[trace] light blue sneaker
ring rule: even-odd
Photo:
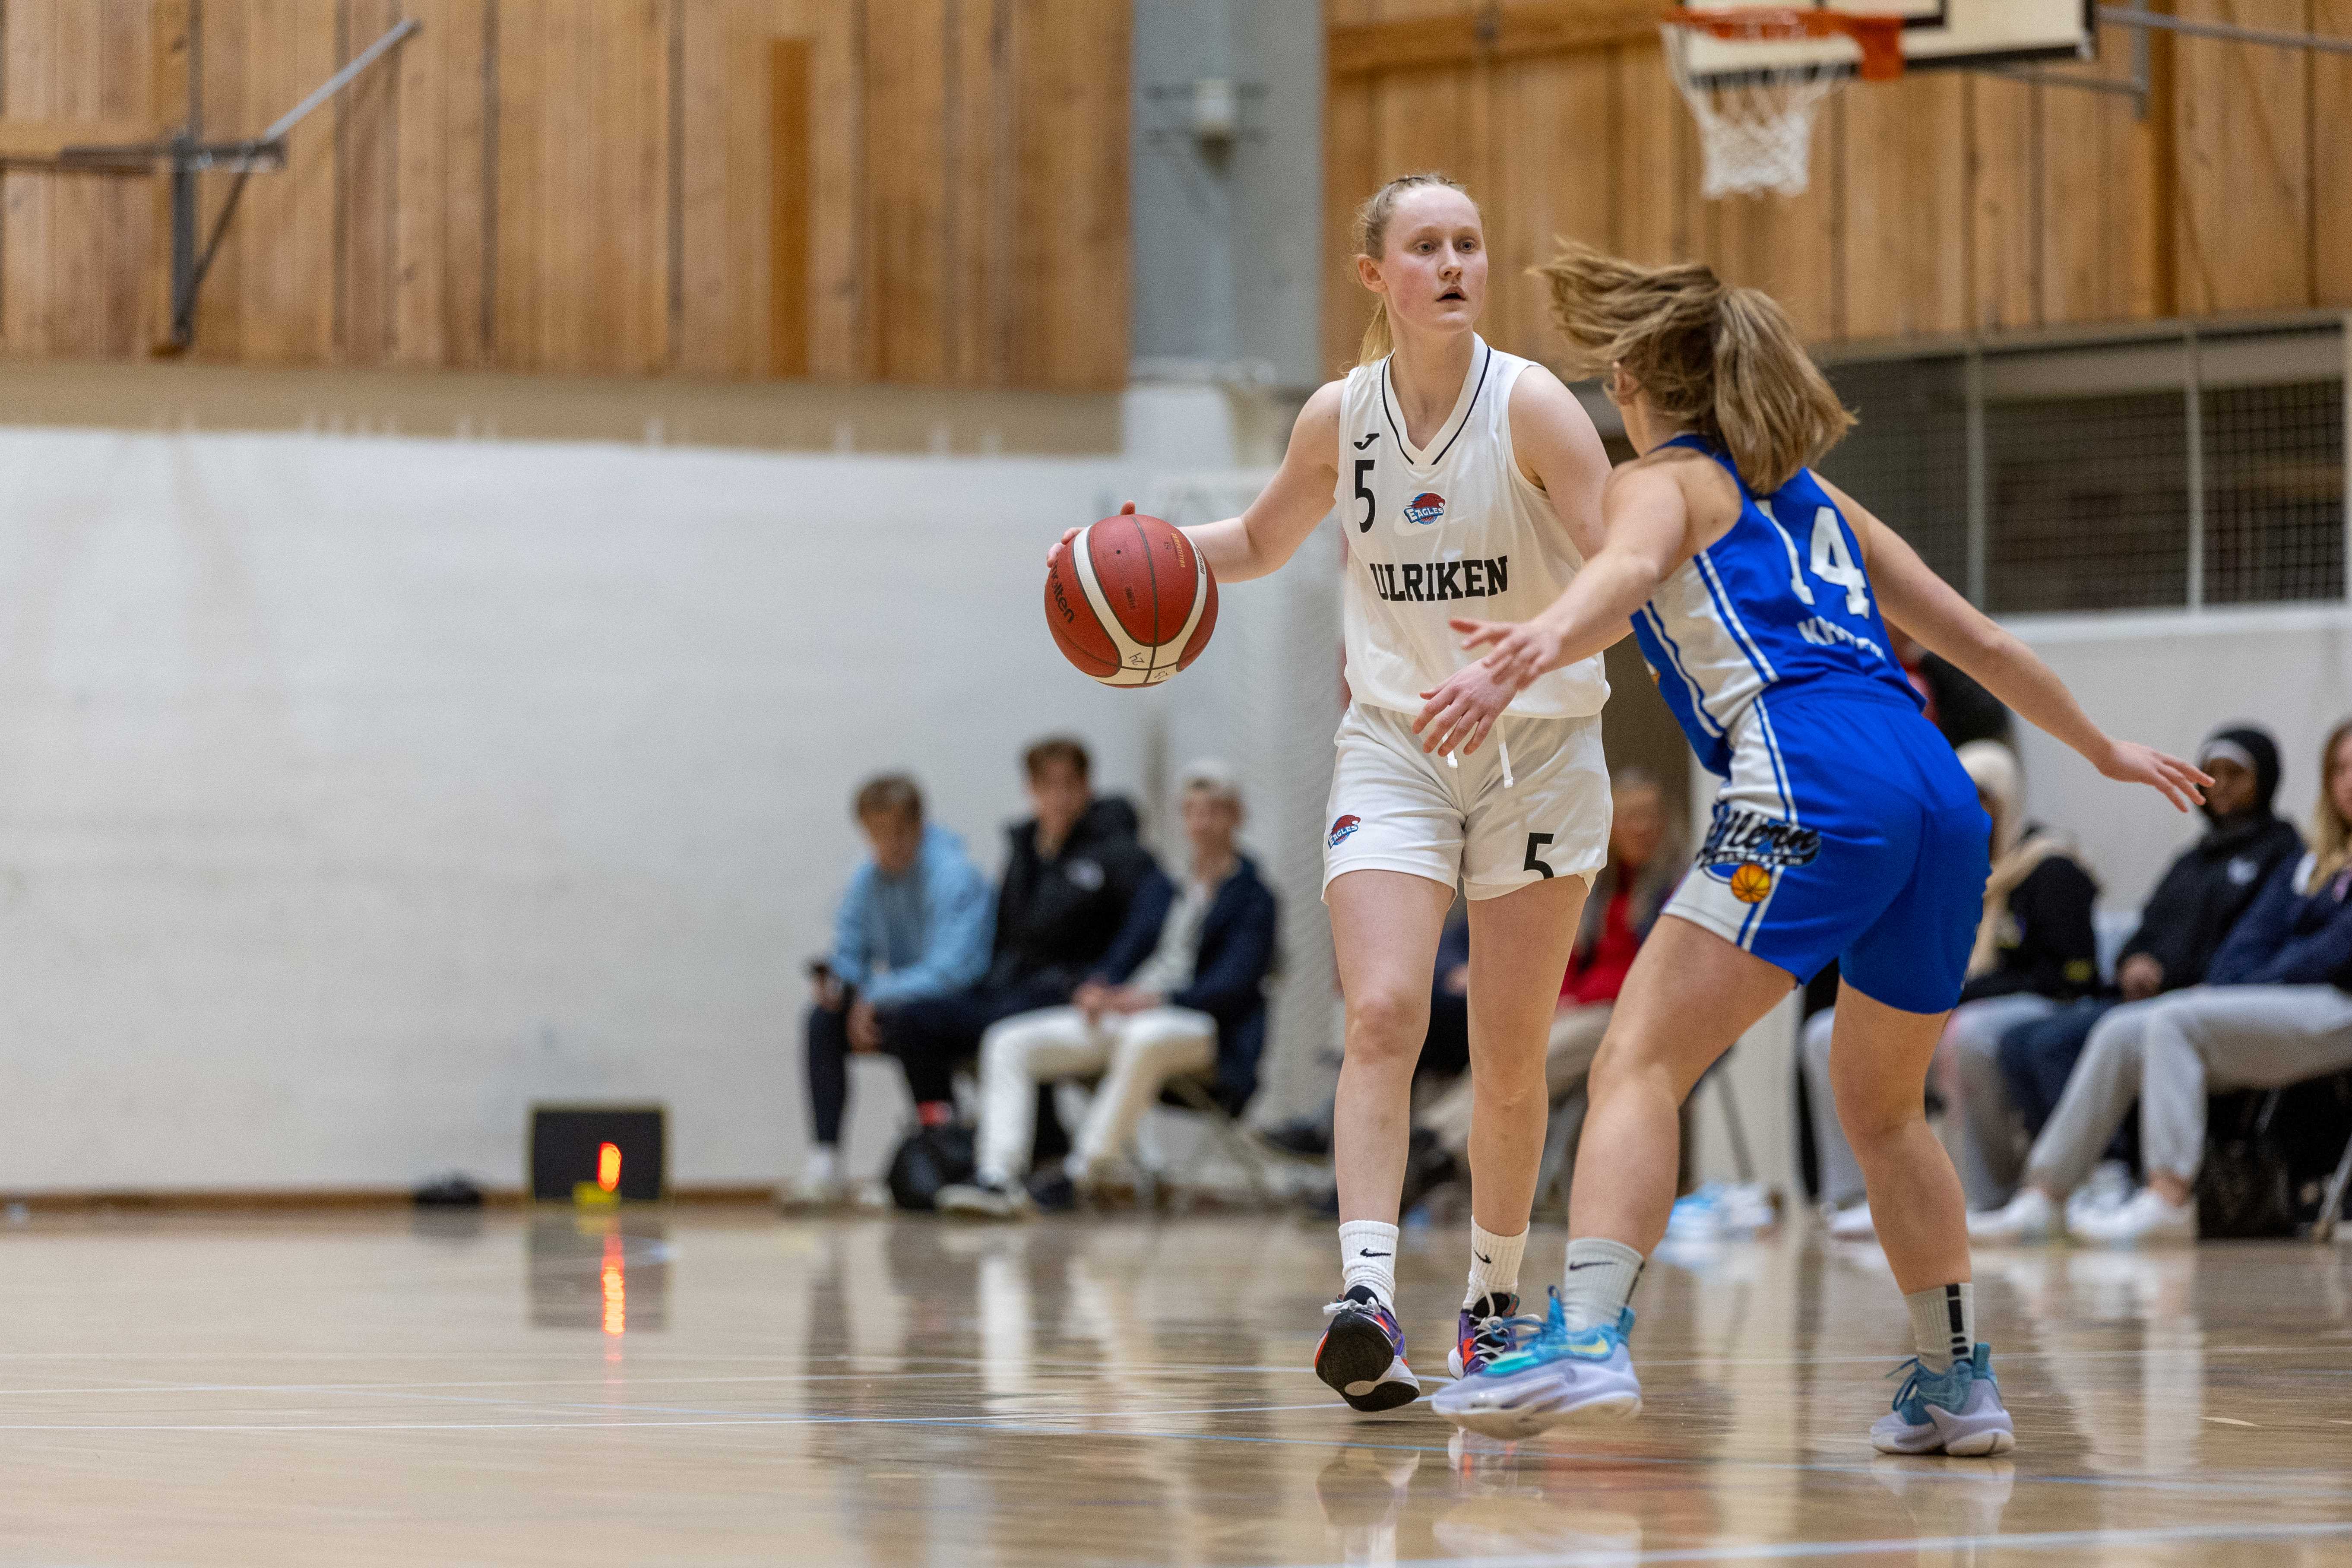
[[[1916,1455],[1939,1452],[1955,1457],[1986,1457],[2007,1453],[2016,1446],[2011,1417],[2002,1405],[1990,1363],[1990,1346],[1979,1341],[1969,1359],[1958,1360],[1943,1374],[1929,1373],[1915,1357],[1895,1371],[1910,1373],[1895,1397],[1892,1410],[1874,1424],[1870,1434],[1874,1447],[1882,1453]]]
[[[1507,1320],[1512,1347],[1436,1394],[1431,1402],[1436,1410],[1463,1427],[1488,1436],[1519,1438],[1561,1424],[1606,1418],[1627,1419],[1640,1413],[1641,1393],[1625,1341],[1635,1318],[1631,1309],[1623,1309],[1616,1324],[1572,1332],[1567,1327],[1557,1289],[1552,1290],[1546,1320],[1520,1317]]]

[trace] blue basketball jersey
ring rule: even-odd
[[[1702,763],[1719,776],[1731,774],[1734,733],[1749,710],[1765,693],[1828,693],[1842,688],[1880,702],[1896,691],[1916,709],[1921,701],[1897,661],[1868,581],[1853,530],[1811,472],[1804,468],[1769,496],[1752,495],[1729,459],[1693,436],[1672,442],[1714,457],[1740,488],[1742,510],[1729,531],[1668,577],[1633,618],[1633,629],[1651,672]]]

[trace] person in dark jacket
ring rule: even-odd
[[[2251,725],[2231,725],[2215,731],[2200,747],[2198,764],[2215,780],[2200,807],[2211,825],[2201,838],[2175,859],[2144,906],[2139,925],[2118,956],[2115,993],[2084,1001],[2049,1017],[2016,1025],[2003,1037],[1999,1050],[2001,1069],[2028,1130],[2039,1132],[2056,1106],[2094,1026],[2117,1004],[2135,1004],[2200,983],[2238,920],[2273,875],[2294,863],[2304,848],[2300,834],[2273,810],[2281,771],[2276,744],[2268,732]]]
[[[975,1182],[944,1188],[937,1198],[941,1211],[984,1217],[1013,1217],[1035,1212],[1020,1168],[1032,1148],[1031,1111],[1040,1082],[1100,1073],[1103,1078],[1066,1166],[1066,1174],[1083,1192],[1124,1149],[1142,1116],[1171,1078],[1213,1072],[1223,1097],[1236,1108],[1253,1089],[1266,1028],[1265,988],[1276,951],[1276,901],[1250,860],[1234,848],[1244,808],[1229,772],[1203,762],[1186,770],[1178,792],[1192,858],[1182,888],[1155,870],[1147,880],[1119,936],[1073,996],[1072,1005],[1017,1015],[992,1025],[982,1045],[982,1103]]]
[[[1955,1161],[1972,1205],[1981,1207],[2005,1201],[2020,1178],[2024,1131],[2000,1068],[1998,1051],[2006,1032],[2018,1024],[2043,1017],[2095,989],[2098,978],[2093,911],[2098,889],[2068,837],[2026,820],[2021,772],[2014,752],[1999,742],[1979,739],[1959,746],[1958,753],[1992,824],[1990,872],[1964,987],[1937,1049],[1932,1073],[1945,1098],[1962,1119]],[[1831,1235],[1855,1240],[1874,1234],[1874,1224],[1863,1196],[1863,1175],[1836,1115],[1831,1084],[1834,1006],[1806,1020],[1801,1053]]]
[[[2315,812],[2312,852],[2273,872],[2207,966],[2203,984],[2110,1012],[2093,1030],[2080,1066],[2031,1152],[2027,1185],[2000,1211],[1970,1215],[1971,1235],[1979,1239],[2040,1239],[2067,1229],[2086,1239],[2114,1243],[2195,1239],[2199,1230],[2193,1188],[2205,1152],[2207,1095],[2231,1089],[2279,1088],[2352,1067],[2352,998],[2341,982],[2352,976],[2352,719],[2336,725],[2321,754],[2323,784]],[[2147,1186],[2116,1206],[2067,1209],[2066,1205],[2138,1100]]]
[[[992,954],[986,973],[976,985],[912,1003],[896,1013],[889,1047],[906,1066],[909,1087],[924,1126],[942,1124],[953,1118],[952,1075],[957,1065],[973,1056],[987,1027],[1007,1016],[1069,1002],[1076,986],[1102,957],[1127,920],[1135,897],[1158,867],[1139,840],[1138,815],[1127,801],[1092,795],[1089,756],[1080,742],[1057,736],[1037,742],[1024,754],[1024,781],[1035,816],[1009,828],[1010,857],[997,890]]]

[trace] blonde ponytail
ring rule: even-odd
[[[1408,174],[1391,180],[1358,207],[1352,227],[1357,255],[1378,260],[1383,254],[1386,227],[1401,197],[1408,191],[1425,186],[1444,187],[1467,195],[1465,188],[1446,174],[1433,171]],[[1375,296],[1372,314],[1360,344],[1358,365],[1372,364],[1393,352],[1394,343],[1385,300]]]
[[[1568,342],[1572,378],[1604,375],[1612,364],[1622,364],[1663,416],[1685,426],[1728,454],[1747,487],[1759,495],[1776,490],[1829,450],[1855,422],[1806,353],[1784,310],[1761,290],[1726,287],[1708,266],[1696,262],[1649,267],[1607,256],[1585,245],[1564,242],[1553,260],[1534,270],[1549,285],[1553,321]]]

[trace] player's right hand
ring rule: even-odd
[[[1083,530],[1073,528],[1066,530],[1058,542],[1049,549],[1046,560],[1049,571],[1055,565],[1061,554]],[[1118,515],[1135,514],[1138,504],[1131,500],[1121,504]]]
[[[2203,790],[2213,783],[2211,778],[2190,763],[2137,742],[2110,742],[2108,754],[2097,763],[2100,773],[2113,781],[2146,784],[2158,790],[2180,811],[2186,812],[2204,800]]]

